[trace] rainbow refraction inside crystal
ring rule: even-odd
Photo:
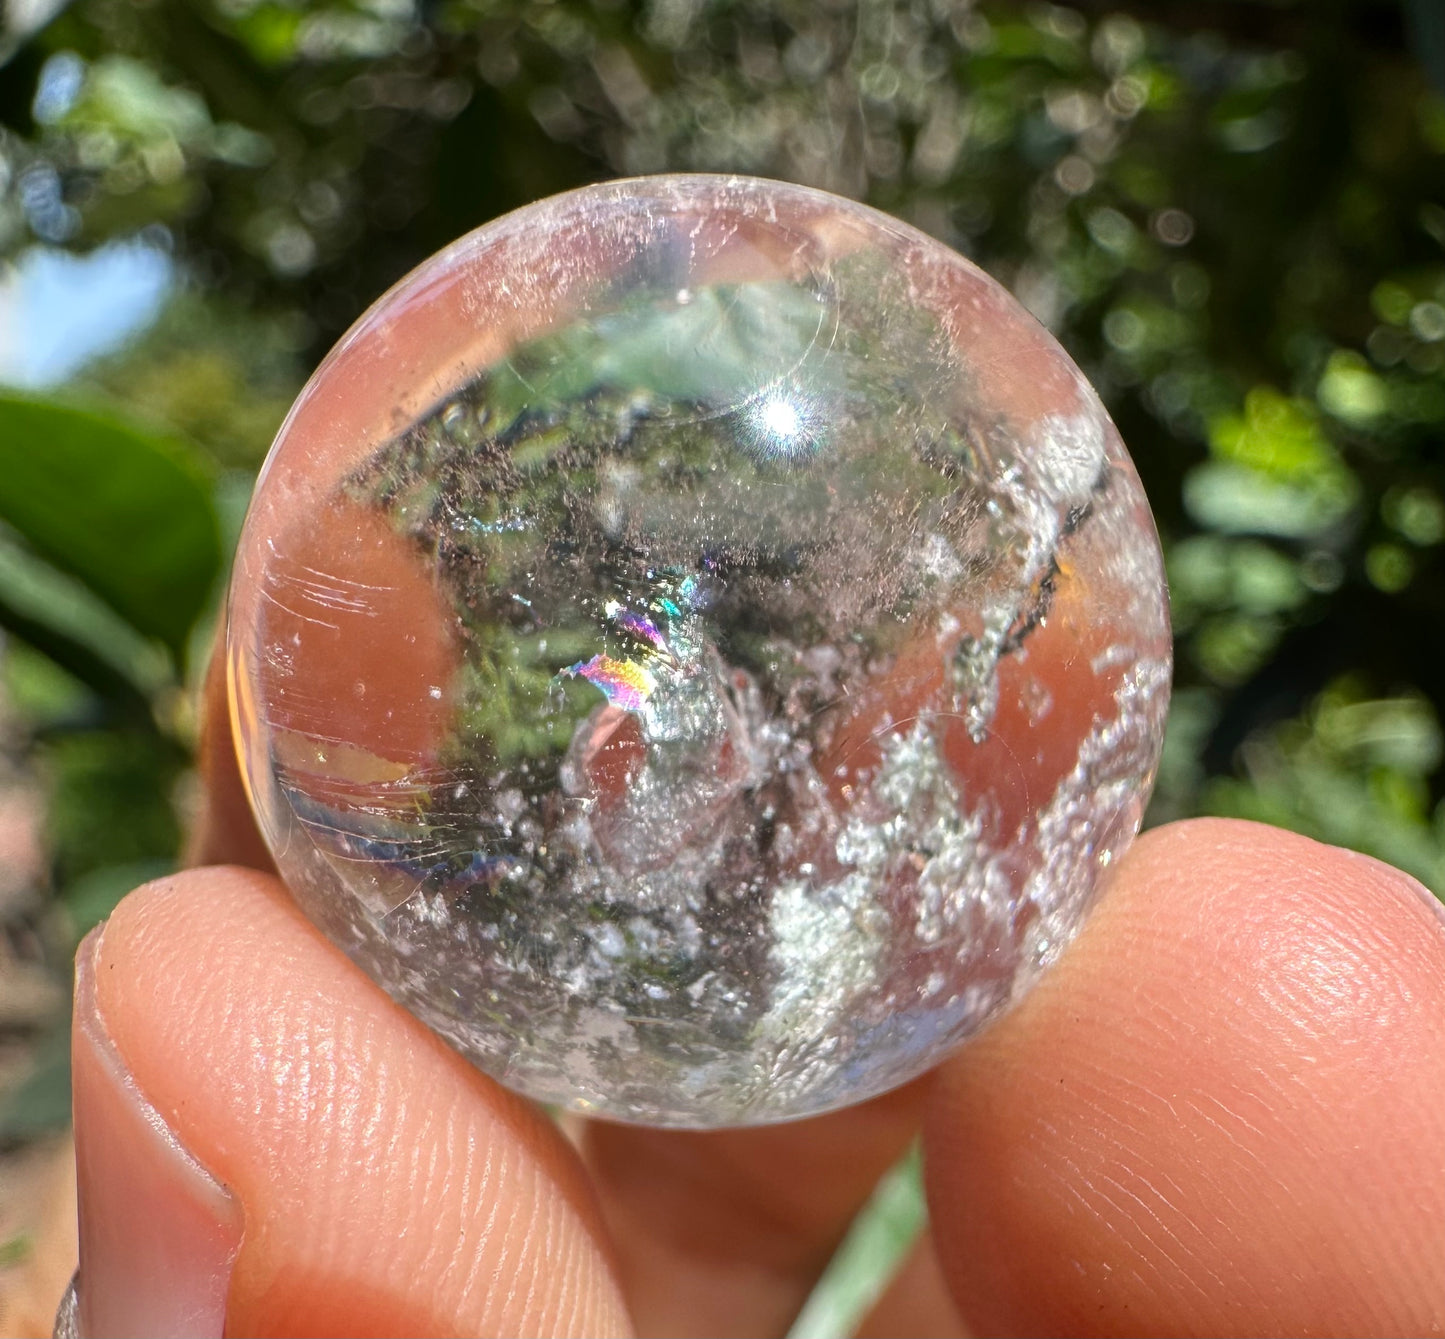
[[[696,1127],[792,1119],[863,1099],[917,1075],[1024,990],[1080,925],[1100,876],[1135,833],[1158,758],[1171,661],[1158,543],[1134,470],[1097,398],[1054,341],[985,275],[937,242],[864,207],[800,188],[739,178],[677,177],[613,183],[545,201],[476,232],[416,271],[366,314],[309,383],[273,447],[243,533],[231,595],[228,671],[243,769],[262,830],[297,901],[378,983],[492,1075],[534,1098],[623,1120]]]

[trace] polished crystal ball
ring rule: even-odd
[[[299,396],[263,470],[240,545],[230,601],[228,659],[234,727],[254,810],[281,872],[306,913],[391,995],[494,1078],[540,1101],[625,1121],[700,1127],[794,1119],[864,1099],[918,1075],[1021,994],[1074,934],[1107,870],[1136,833],[1158,757],[1171,673],[1166,595],[1154,526],[1133,467],[1095,394],[1056,342],[980,269],[911,227],[852,202],[791,185],[733,177],[670,176],[593,186],[522,209],[466,237],[407,277],[359,320]]]

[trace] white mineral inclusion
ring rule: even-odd
[[[937,242],[863,206],[797,187],[739,178],[663,177],[596,186],[523,209],[465,238],[408,277],[362,318],[307,386],[272,449],[242,538],[232,590],[228,665],[242,766],[261,827],[298,902],[377,982],[487,1072],[533,1098],[621,1120],[698,1127],[794,1119],[861,1100],[916,1076],[1023,991],[1077,930],[1102,873],[1133,839],[1156,766],[1170,678],[1167,608],[1156,537],[1133,467],[1096,397],[1057,345],[991,279]]]

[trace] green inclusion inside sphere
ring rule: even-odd
[[[614,183],[546,201],[480,230],[408,278],[366,315],[312,380],[272,450],[243,536],[232,593],[228,663],[243,768],[262,830],[297,901],[376,981],[489,1074],[534,1098],[625,1121],[698,1127],[795,1119],[866,1098],[918,1075],[1025,989],[1079,926],[1101,875],[1135,833],[1158,758],[1170,671],[1166,596],[1153,526],[1132,466],[1097,399],[1057,345],[985,275],[939,244],[859,205],[779,183],[688,176]]]

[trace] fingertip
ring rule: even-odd
[[[1445,926],[1415,882],[1387,866],[1277,830],[1235,822],[1199,821],[1152,831],[1131,850],[1082,936],[1023,1004],[943,1068],[926,1122],[930,1195],[942,1264],[968,1321],[985,1332],[1426,1333],[1445,1327],[1445,1164],[1445,1063],[1439,1041],[1445,1017]]]
[[[384,997],[310,927],[277,882],[248,869],[202,869],[151,884],[122,903],[106,928],[94,962],[96,1009],[133,1084],[181,1146],[240,1202],[245,1227],[229,1283],[226,1328],[237,1333],[621,1333],[627,1326],[588,1189],[570,1151],[541,1114],[487,1080]]]

